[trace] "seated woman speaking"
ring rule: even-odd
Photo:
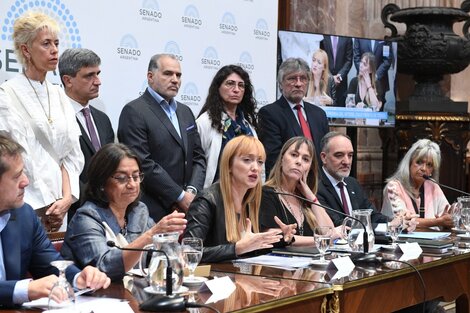
[[[61,251],[63,257],[74,261],[80,268],[89,265],[95,266],[105,273],[113,280],[121,279],[125,273],[134,267],[140,259],[141,252],[125,251],[108,247],[107,241],[112,239],[119,247],[136,248],[142,248],[146,245],[152,243],[152,236],[157,233],[170,232],[178,232],[182,233],[186,226],[186,221],[183,213],[174,212],[166,216],[156,224],[149,216],[148,210],[145,204],[139,201],[140,191],[140,185],[143,179],[141,163],[137,156],[125,145],[112,143],[102,147],[91,160],[88,172],[89,181],[86,186],[85,197],[85,203],[77,211],[69,224]]]
[[[217,262],[230,259],[234,259],[241,255],[258,250],[271,248],[282,239],[288,242],[293,237],[294,225],[277,224],[284,234],[284,238],[278,229],[259,234],[259,227],[258,218],[262,187],[261,182],[261,172],[266,156],[262,143],[256,137],[241,135],[230,140],[223,150],[220,165],[220,181],[199,193],[191,204],[188,213],[188,226],[183,237],[195,237],[202,238],[204,245],[202,262]]]
[[[280,219],[283,223],[290,224],[294,224],[296,228],[295,240],[293,244],[298,246],[303,245],[314,245],[314,228],[321,226],[328,226],[333,229],[334,225],[330,217],[322,207],[309,204],[302,201],[295,197],[286,195],[277,195],[275,191],[294,194],[307,199],[313,202],[318,202],[315,194],[317,190],[318,182],[318,175],[317,162],[314,145],[312,141],[304,137],[293,137],[287,141],[283,146],[276,162],[270,173],[270,177],[263,188],[260,210],[260,220],[261,230],[275,229]],[[332,239],[340,237],[340,231],[336,230],[332,235]]]

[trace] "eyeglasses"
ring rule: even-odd
[[[235,89],[235,88],[237,85],[240,90],[244,90],[245,88],[245,83],[243,82],[238,82],[231,80],[227,80],[224,84],[227,88],[231,89]]]
[[[144,173],[140,173],[135,175],[129,176],[121,174],[120,175],[112,176],[110,177],[118,181],[118,183],[123,184],[121,185],[126,185],[130,182],[131,178],[135,183],[140,183],[143,181],[144,177]]]
[[[290,84],[292,85],[296,84],[299,79],[301,83],[304,84],[308,82],[308,77],[303,75],[299,75],[301,76],[291,76],[284,79]]]

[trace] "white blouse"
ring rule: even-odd
[[[0,130],[6,131],[19,143],[25,148],[26,152],[23,156],[25,165],[25,173],[31,182],[25,191],[25,202],[29,204],[35,209],[40,208],[52,203],[58,199],[62,198],[62,174],[60,168],[61,164],[67,170],[70,182],[72,195],[76,201],[79,197],[79,177],[84,165],[84,158],[80,148],[79,140],[80,132],[73,109],[63,90],[59,86],[51,84],[46,80],[42,85],[39,81],[30,80],[36,91],[37,95],[24,75],[20,74],[0,85]],[[30,122],[36,123],[38,128],[49,141],[55,152],[58,162],[46,150],[37,139]],[[23,104],[24,110],[18,110],[17,106]],[[52,123],[48,122],[50,104],[50,116]],[[49,99],[47,94],[46,84],[49,91]],[[25,117],[25,111],[30,115]]]

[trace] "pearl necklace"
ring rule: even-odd
[[[30,80],[28,76],[23,72],[23,73],[33,90],[36,96],[37,100],[38,100],[45,115],[50,125],[51,123],[52,125],[53,121],[51,117],[51,111],[50,98],[48,86],[47,82],[45,80],[44,82],[46,86],[47,95],[48,101],[48,114],[47,114],[44,106],[40,99],[36,90]]]

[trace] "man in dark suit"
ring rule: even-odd
[[[58,270],[51,265],[51,261],[62,259],[48,238],[37,216],[30,205],[23,202],[24,191],[29,182],[24,172],[24,165],[21,153],[24,153],[24,149],[10,138],[0,133],[0,191],[0,246],[0,308],[7,307],[48,296],[53,285],[57,280]],[[81,272],[76,266],[69,266],[66,271],[66,275],[69,282],[76,282],[74,287],[81,288],[90,287],[96,289],[109,286],[110,280],[106,275],[95,268],[90,266],[86,267]],[[33,280],[27,278],[28,274],[32,275]]]
[[[352,215],[353,210],[372,209],[371,219],[373,224],[388,222],[388,217],[379,213],[370,201],[355,178],[349,176],[354,152],[350,138],[346,135],[333,131],[325,135],[321,141],[321,159],[323,163],[323,167],[320,171],[321,180],[318,187],[317,195],[319,202],[337,211]],[[341,225],[345,216],[329,211],[327,211],[331,218],[335,226]],[[347,205],[343,205],[343,200],[347,201]],[[340,188],[343,188],[343,196]]]
[[[148,206],[150,215],[156,222],[176,208],[186,212],[189,206],[198,190],[202,189],[205,176],[206,163],[193,113],[189,107],[181,103],[176,102],[174,98],[177,94],[181,84],[181,70],[179,62],[175,56],[167,54],[157,54],[151,58],[148,69],[147,76],[149,86],[143,95],[127,104],[123,109],[120,116],[118,130],[118,137],[120,141],[134,150],[142,160],[142,165],[145,175],[142,200]]]
[[[307,63],[303,59],[297,58],[289,58],[282,63],[278,72],[278,82],[282,95],[278,100],[261,108],[258,114],[259,122],[259,138],[263,144],[267,153],[266,166],[266,177],[267,177],[277,158],[284,143],[289,139],[296,136],[304,136],[313,140],[319,159],[320,143],[321,138],[327,133],[329,128],[327,118],[325,112],[316,106],[302,100],[306,93],[310,75],[310,69]]]
[[[89,101],[99,96],[99,87],[101,84],[99,77],[101,60],[97,54],[90,50],[79,48],[65,50],[60,57],[59,62],[59,72],[66,94],[69,98],[76,113],[76,119],[81,131],[80,144],[85,160],[84,168],[80,176],[80,184],[81,194],[83,194],[85,184],[88,180],[87,173],[91,158],[97,151],[103,145],[114,142],[115,136],[109,117],[103,112],[93,106],[89,105]],[[75,212],[80,206],[82,201],[79,200],[70,207],[68,214],[68,220],[70,220]]]
[[[336,106],[340,106],[344,107],[346,98],[348,84],[347,83],[348,74],[352,65],[353,53],[353,47],[352,38],[339,36],[334,36],[324,35],[324,39],[320,43],[320,48],[324,50],[328,56],[329,71],[333,76],[336,88]],[[336,48],[333,46],[336,45]]]
[[[390,89],[389,86],[388,71],[392,63],[393,59],[393,50],[391,44],[383,41],[366,39],[355,38],[353,47],[353,51],[354,63],[357,71],[359,71],[359,65],[363,54],[367,52],[371,53],[375,56],[376,74],[376,81],[380,83],[382,94],[378,96],[384,105],[385,103],[385,93]]]

